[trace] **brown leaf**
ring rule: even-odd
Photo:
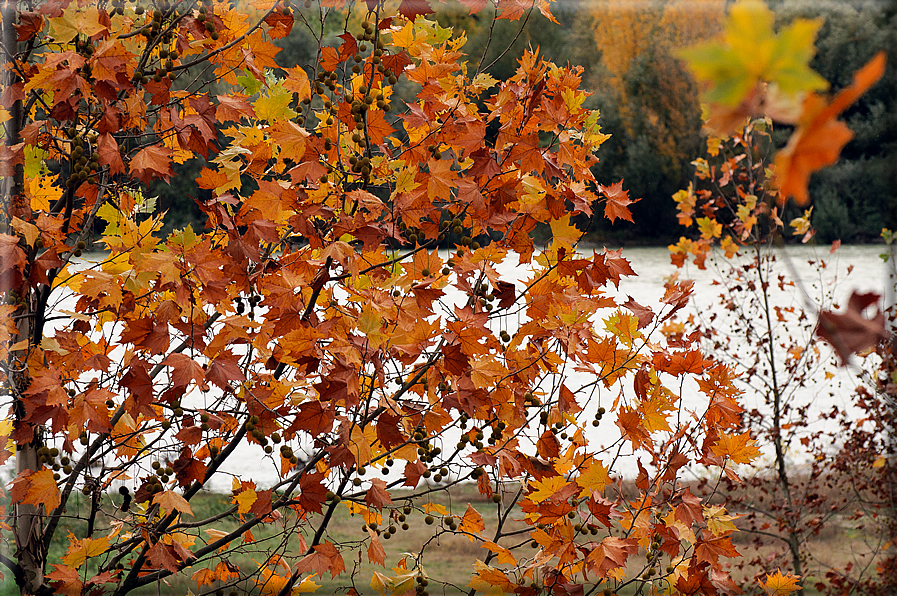
[[[392,504],[391,496],[387,489],[385,481],[381,479],[371,479],[371,485],[365,496],[365,501],[368,505],[382,511],[384,505]]]
[[[648,326],[654,320],[654,312],[648,307],[643,306],[637,302],[631,297],[623,305],[634,313],[638,318],[638,329],[642,329]]]
[[[171,160],[172,151],[164,146],[151,145],[138,152],[131,160],[130,169],[131,175],[149,186],[153,179],[160,178],[168,182],[174,173],[171,167],[172,159]]]
[[[874,293],[859,294],[855,291],[851,294],[845,314],[837,314],[830,311],[820,312],[815,334],[833,346],[842,366],[846,366],[851,355],[874,346],[879,342],[888,338],[884,314],[877,306],[881,296]],[[864,311],[874,303],[876,307],[875,312],[870,318],[863,315]]]

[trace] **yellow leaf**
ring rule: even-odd
[[[737,529],[733,522],[741,516],[737,515],[728,515],[724,507],[721,506],[703,507],[703,514],[707,524],[708,528],[714,536],[719,536],[727,533],[736,531]]]
[[[789,574],[783,576],[779,569],[773,574],[767,574],[765,581],[760,581],[761,586],[768,596],[784,596],[801,589],[799,582],[800,577]]]
[[[66,554],[62,559],[63,563],[70,567],[77,569],[85,562],[87,558],[98,556],[106,552],[109,548],[109,536],[104,536],[98,539],[86,538],[78,540],[70,532],[69,537],[70,545]]]
[[[884,467],[885,464],[887,460],[885,456],[880,456],[872,463],[872,468],[879,468]]]
[[[558,219],[550,221],[551,231],[552,229],[553,240],[563,246],[570,247],[577,243],[583,234],[580,230],[570,223],[570,213]]]
[[[589,494],[593,491],[603,492],[607,483],[609,482],[608,472],[608,468],[603,465],[603,463],[595,459],[590,459],[576,479],[576,483],[583,488],[579,495],[582,496]]]
[[[238,504],[238,513],[243,514],[248,513],[257,498],[256,490],[250,489],[243,491],[234,497],[233,496],[232,502]]]
[[[292,593],[314,593],[321,586],[312,579],[315,576],[313,575],[304,579],[303,581],[293,588]]]
[[[528,485],[535,490],[527,496],[527,499],[535,503],[540,503],[550,497],[559,490],[569,483],[563,476],[556,476],[554,477],[549,477],[542,481],[536,480],[531,480]]]
[[[99,9],[95,6],[79,7],[79,3],[73,2],[64,9],[62,16],[49,19],[50,27],[50,34],[57,43],[67,43],[80,34],[90,38],[108,28],[99,22]]]
[[[30,196],[31,209],[38,211],[49,211],[51,204],[56,202],[61,198],[63,191],[62,186],[54,184],[45,177],[37,177],[30,180],[26,183],[26,187]]]
[[[701,237],[704,239],[719,238],[722,232],[722,224],[707,217],[702,217],[697,220],[698,227],[701,233]]]
[[[727,236],[720,242],[720,247],[724,250],[726,258],[732,258],[737,255],[739,250],[739,246],[733,240],[731,236]]]
[[[377,443],[376,429],[373,425],[369,425],[363,430],[356,424],[352,429],[347,447],[355,458],[356,465],[360,467],[367,465],[371,460],[375,454],[375,443]]]
[[[437,513],[441,515],[445,516],[449,515],[449,511],[442,505],[437,503],[426,503],[424,506],[424,511],[427,513]]]
[[[34,225],[22,220],[17,217],[13,217],[10,223],[15,231],[23,236],[28,246],[33,246],[36,239],[40,237],[40,230]]]

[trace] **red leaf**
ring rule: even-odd
[[[315,436],[329,432],[333,425],[334,417],[333,412],[323,407],[319,401],[309,401],[303,403],[299,406],[298,411],[291,428],[300,429],[304,430]]]
[[[322,509],[321,505],[326,499],[327,488],[321,482],[325,474],[319,472],[311,474],[304,474],[300,483],[300,489],[299,504],[307,511],[321,513]]]
[[[172,546],[165,544],[161,542],[157,542],[148,552],[149,561],[157,568],[163,568],[173,573],[178,572],[178,562],[174,555],[174,550]]]
[[[20,42],[29,40],[42,30],[43,26],[43,17],[38,13],[22,11],[17,14],[19,22],[13,24],[18,34],[17,41]]]
[[[389,449],[402,444],[406,441],[399,428],[399,424],[400,418],[388,412],[385,412],[377,418],[377,423],[376,427],[377,437],[384,449]]]
[[[430,5],[428,0],[402,0],[398,10],[401,15],[413,22],[418,15],[433,14],[433,10]]]
[[[470,15],[480,12],[486,6],[487,0],[460,0],[461,3],[470,9]]]
[[[700,498],[692,494],[689,489],[685,489],[681,496],[681,504],[675,507],[675,519],[690,527],[694,523],[703,523],[704,519]]]
[[[731,558],[740,556],[731,541],[731,537],[727,535],[705,540],[699,541],[696,546],[695,555],[699,561],[710,563],[711,566],[718,566],[720,556]]]
[[[98,137],[98,160],[100,164],[109,166],[111,174],[124,174],[126,170],[122,160],[118,143],[111,133],[104,133]]]
[[[250,509],[250,513],[254,514],[258,518],[262,518],[271,513],[272,511],[272,501],[271,497],[273,489],[270,489],[262,491],[256,491],[256,499],[253,503]]]
[[[416,487],[422,474],[427,470],[427,467],[419,461],[406,463],[404,470],[405,482],[402,484],[412,487]]]

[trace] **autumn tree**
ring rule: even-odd
[[[744,513],[743,528],[753,534],[757,545],[772,546],[777,558],[766,553],[744,563],[757,574],[782,565],[799,575],[816,577],[815,589],[838,592],[845,586],[866,585],[879,591],[889,582],[887,569],[874,570],[873,565],[842,569],[827,564],[825,555],[809,547],[810,539],[836,520],[865,509],[873,518],[894,506],[887,493],[889,439],[894,417],[883,393],[885,385],[877,380],[855,395],[855,407],[844,411],[826,401],[837,389],[817,386],[829,355],[818,340],[830,342],[842,364],[886,338],[883,313],[865,314],[870,307],[878,309],[879,294],[852,294],[844,314],[830,312],[834,298],[831,287],[821,287],[795,276],[790,253],[782,247],[786,236],[795,236],[805,243],[812,239],[811,207],[787,224],[782,221],[786,199],[792,197],[803,207],[809,202],[808,180],[811,173],[834,162],[852,133],[837,117],[883,75],[884,58],[881,54],[856,73],[852,84],[831,99],[813,92],[828,84],[808,67],[819,22],[799,19],[774,34],[772,13],[759,2],[744,1],[732,8],[723,42],[710,43],[684,51],[697,75],[708,83],[710,135],[707,156],[694,161],[694,183],[674,195],[680,223],[693,233],[670,247],[674,264],[680,267],[690,258],[698,268],[715,268],[719,309],[697,318],[695,328],[719,360],[730,364],[756,405],[747,407],[741,423],[770,454],[769,470],[758,467],[744,485],[726,484],[731,509]],[[888,524],[866,523],[875,554],[882,554],[893,532]],[[778,154],[771,133],[774,120],[797,126],[795,132]],[[818,279],[826,279],[825,255],[811,261]],[[766,62],[740,62],[736,56],[765,55]],[[816,411],[828,428],[814,429]]]
[[[642,201],[632,209],[641,223],[637,226],[611,226],[597,220],[593,224],[604,232],[626,233],[654,241],[675,238],[675,211],[668,200],[670,195],[687,183],[690,175],[687,163],[702,149],[701,125],[698,89],[683,61],[676,56],[675,49],[714,37],[720,31],[725,13],[725,2],[721,0],[642,2],[627,0],[602,0],[589,3],[587,14],[592,24],[594,42],[600,59],[588,74],[586,81],[596,92],[595,105],[600,108],[614,134],[603,149],[600,162],[594,170],[598,177],[613,179],[625,178],[627,188]]]
[[[502,82],[468,67],[463,37],[429,20],[428,2],[405,0],[400,4],[254,0],[240,10],[217,0],[4,3],[3,188],[0,283],[3,291],[3,386],[10,414],[1,459],[15,461],[0,560],[23,594],[126,592],[180,578],[201,594],[225,589],[284,594],[312,591],[327,573],[349,592],[368,584],[381,593],[428,593],[427,586],[534,595],[665,588],[685,593],[738,593],[723,564],[736,555],[731,517],[681,487],[678,474],[692,461],[732,477],[758,453],[752,438],[738,428],[740,409],[730,368],[710,362],[668,323],[690,298],[690,284],[673,284],[654,308],[614,295],[635,272],[619,251],[576,251],[581,233],[569,220],[598,207],[609,219],[628,218],[630,200],[620,184],[598,185],[589,172],[605,136],[585,102],[578,68],[560,68],[527,51],[513,76]],[[428,575],[433,543],[389,561],[382,544],[407,523],[432,524],[432,536],[463,535],[484,549],[467,578]],[[174,165],[202,159],[197,205],[209,219],[204,231],[186,227],[163,237],[147,184],[171,181]],[[277,65],[275,43],[297,25],[315,32],[318,47],[312,64]],[[461,482],[473,482],[493,508],[488,535],[483,506],[440,511],[427,497]],[[493,19],[519,19],[534,9],[550,17],[548,2],[498,1]],[[346,508],[364,521],[364,533],[352,540],[329,532],[333,518]],[[202,491],[225,484],[233,500],[204,516],[196,505]],[[540,222],[551,228],[552,242],[538,251],[528,235]],[[683,408],[681,391],[692,379],[700,389],[699,407]],[[401,79],[417,89],[415,100],[401,103],[392,93]],[[384,568],[364,578],[350,562],[361,557]],[[228,465],[247,456],[256,462],[251,473],[234,476]],[[334,21],[343,27],[338,47],[323,42]],[[91,259],[84,253],[95,232],[103,252]],[[623,489],[622,476],[635,474],[635,494]],[[459,241],[440,251],[450,232]],[[464,0],[473,13],[486,3]]]

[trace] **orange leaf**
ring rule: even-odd
[[[487,541],[482,544],[482,547],[487,549],[496,554],[497,562],[501,565],[516,565],[517,561],[510,550],[499,545],[491,541]]]
[[[173,491],[166,491],[156,495],[153,500],[153,504],[159,504],[166,512],[178,511],[193,516],[192,509],[186,499]]]
[[[730,458],[733,463],[749,463],[760,454],[760,450],[756,445],[756,441],[750,437],[750,432],[746,432],[739,435],[721,433],[719,440],[712,448],[713,454]]]
[[[718,565],[720,556],[731,558],[739,557],[740,555],[732,544],[730,536],[721,536],[704,541],[699,541],[696,546],[695,555],[699,561],[705,561],[714,566]]]
[[[598,189],[602,195],[606,197],[605,210],[605,217],[613,223],[618,218],[633,222],[629,206],[639,201],[641,199],[629,200],[628,191],[622,189],[623,179],[619,182],[609,187],[598,185]]]
[[[19,502],[24,504],[39,505],[44,505],[48,511],[55,509],[60,503],[60,495],[52,470],[44,469],[37,472],[25,471],[12,481],[12,487],[10,491],[10,497],[13,503]]]
[[[767,574],[765,581],[761,580],[759,583],[768,596],[785,596],[790,593],[802,589],[798,582],[801,577],[790,574],[783,576],[779,569],[773,574]]]
[[[468,503],[468,507],[461,521],[460,530],[469,534],[475,534],[477,535],[486,528],[481,515]],[[474,540],[473,536],[468,535],[468,538],[472,543]]]
[[[799,205],[805,205],[809,200],[807,186],[810,175],[815,171],[832,164],[837,160],[843,146],[852,139],[853,133],[844,123],[834,119],[853,103],[883,75],[886,61],[885,53],[881,52],[855,74],[853,84],[840,92],[828,106],[817,94],[806,98],[803,109],[804,114],[809,116],[792,135],[787,145],[776,157],[776,168],[780,192],[779,201],[783,202],[792,196]]]

